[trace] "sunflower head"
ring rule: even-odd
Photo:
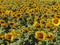
[[[20,26],[17,24],[15,24],[10,27],[14,28],[18,28]]]
[[[10,26],[14,25],[14,22],[12,22],[8,21],[8,25]]]
[[[45,28],[48,29],[50,29],[52,25],[50,23],[46,23],[46,24]]]
[[[2,24],[6,22],[4,20],[0,20],[0,24]]]
[[[40,28],[40,26],[38,22],[34,22],[33,26],[36,28]]]
[[[50,40],[53,40],[54,39],[54,35],[50,32],[47,34],[47,38]]]
[[[11,33],[5,33],[4,38],[10,41],[13,41],[14,39],[14,35]]]
[[[59,26],[60,24],[60,19],[56,18],[53,18],[52,20],[52,24],[55,26]]]
[[[43,31],[39,32],[41,31],[37,31],[36,33],[35,31],[35,38],[39,40],[44,41],[46,38],[46,33]]]
[[[27,32],[29,30],[25,27],[23,27],[22,30],[22,32]]]
[[[40,22],[41,24],[45,24],[45,20],[43,19],[41,19]]]
[[[7,28],[8,26],[8,25],[4,23],[5,24],[1,24],[2,29],[3,28]]]
[[[35,16],[34,20],[36,21],[40,18],[38,16]],[[37,13],[36,15],[38,15]]]
[[[10,17],[14,19],[17,18],[15,13],[13,12],[11,12],[11,16]]]
[[[60,19],[60,15],[56,15],[55,17]]]
[[[5,13],[5,14],[9,14],[10,12],[10,10],[6,10]]]
[[[1,33],[0,38],[4,38],[4,37]]]

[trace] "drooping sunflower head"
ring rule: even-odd
[[[46,38],[46,33],[43,31],[39,31],[35,32],[35,38],[38,40],[44,41]]]
[[[56,18],[53,18],[52,20],[52,24],[55,26],[59,26],[60,24],[60,19]]]

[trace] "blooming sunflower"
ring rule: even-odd
[[[47,37],[49,40],[53,40],[54,39],[54,35],[50,32],[48,32]]]
[[[22,30],[22,32],[27,32],[28,29],[25,27],[23,27]]]
[[[5,13],[6,14],[8,14],[9,16],[10,10],[6,10]]]
[[[17,18],[15,12],[11,12],[10,15],[10,17],[14,19]]]
[[[18,24],[14,24],[13,26],[12,24],[12,28],[19,28],[19,25]]]
[[[28,7],[25,8],[25,9],[28,14],[30,12],[30,8]]]
[[[40,28],[40,25],[36,20],[33,25],[35,28]]]
[[[5,24],[1,24],[2,29],[3,28],[7,28],[8,26],[8,25],[4,23]]]
[[[14,35],[11,33],[5,33],[4,38],[10,41],[13,41],[14,39]]]
[[[0,24],[2,24],[6,22],[4,20],[0,20]]]
[[[55,17],[60,19],[60,14],[58,15],[55,16]]]
[[[37,31],[36,33],[35,31],[35,38],[39,40],[44,41],[46,38],[46,33],[43,31],[39,32],[41,31]]]
[[[46,21],[43,19],[41,19],[40,22],[41,24],[45,24]]]
[[[52,25],[50,23],[46,23],[46,24],[45,28],[48,29],[50,29]]]
[[[56,18],[53,18],[52,20],[52,24],[55,26],[59,26],[60,24],[60,19]]]

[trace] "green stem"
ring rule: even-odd
[[[57,40],[58,42],[57,37],[58,39],[57,31],[56,32],[56,45],[58,45],[58,43]]]
[[[48,45],[48,39],[46,42],[46,45]]]

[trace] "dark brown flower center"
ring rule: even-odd
[[[58,19],[55,19],[54,22],[56,25],[58,23]]]
[[[41,33],[38,34],[39,38],[43,39],[41,38],[43,38],[43,34]]]
[[[10,39],[11,39],[11,36],[13,35],[8,35],[7,38]]]

